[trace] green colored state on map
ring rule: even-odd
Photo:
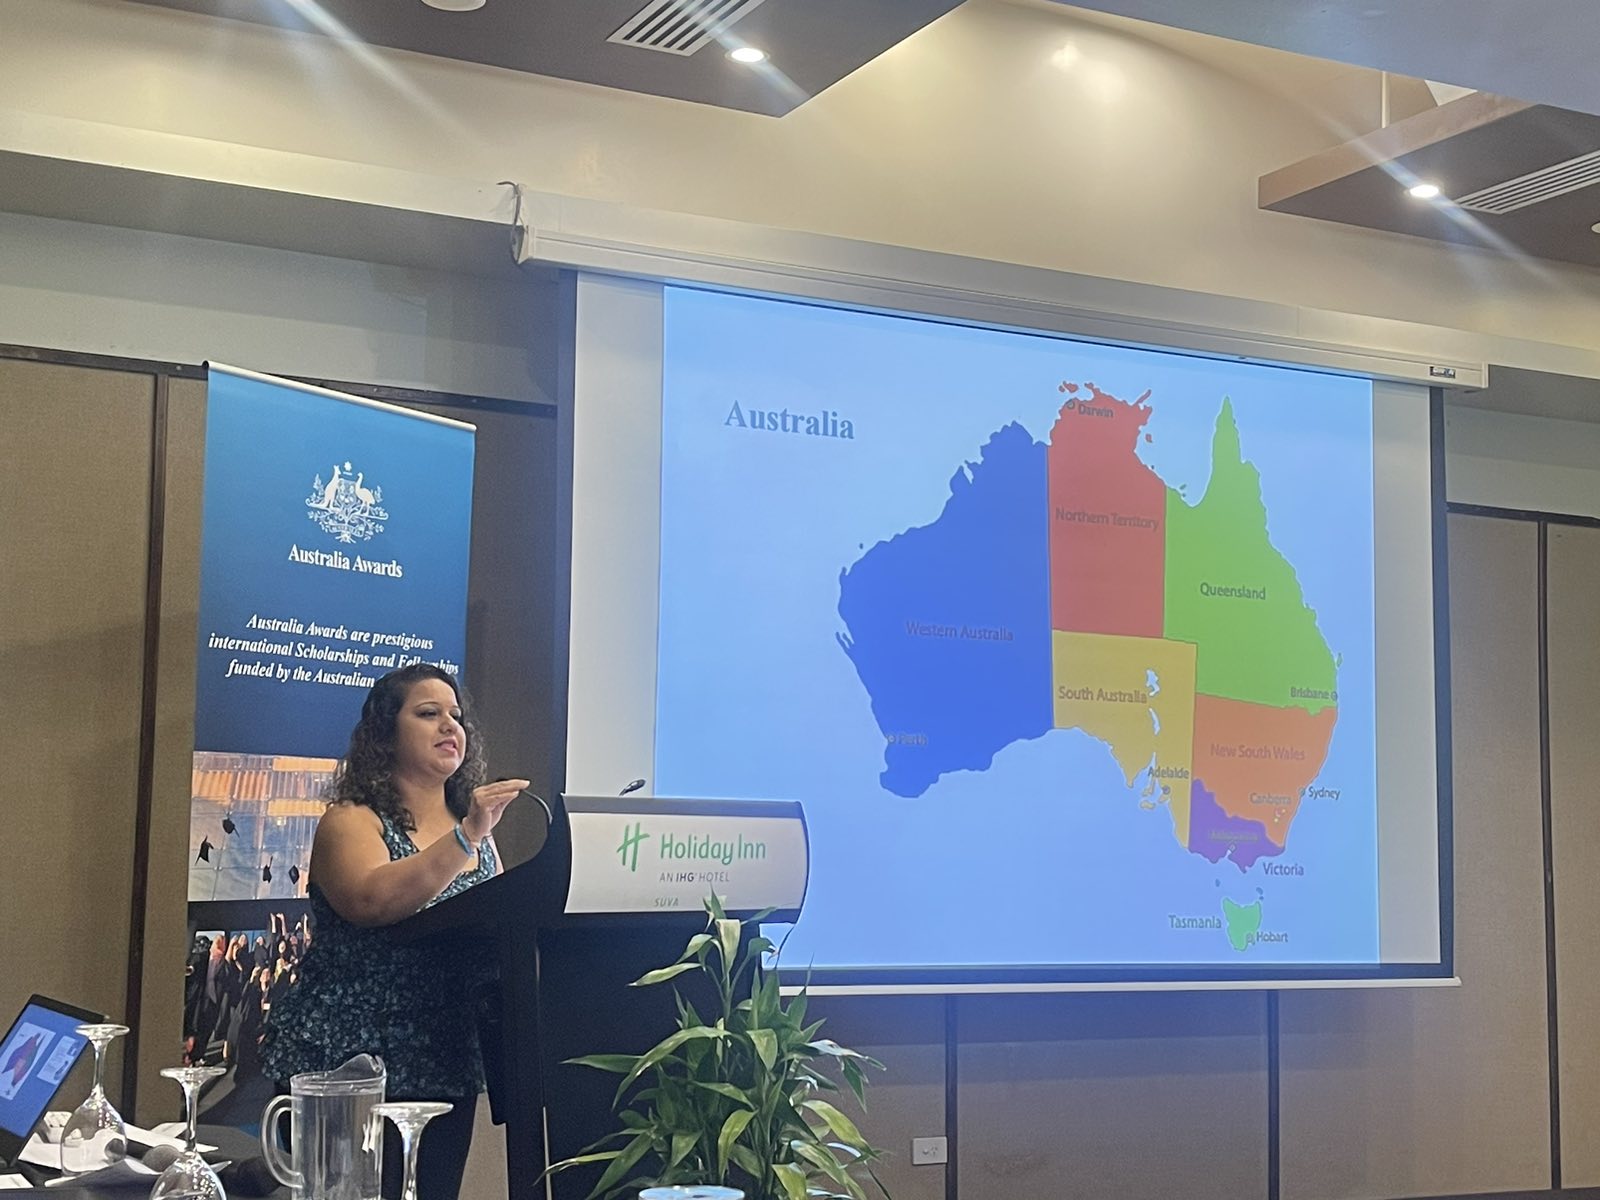
[[[1234,950],[1244,952],[1260,929],[1262,920],[1262,903],[1258,901],[1243,905],[1224,897],[1222,902],[1227,934]]]
[[[1304,598],[1295,570],[1269,539],[1259,471],[1244,458],[1232,404],[1225,400],[1217,417],[1212,448],[1212,475],[1202,499],[1192,507],[1175,491],[1168,489],[1165,579],[1165,638],[1198,646],[1196,690],[1207,695],[1279,707],[1301,707],[1315,713],[1336,703],[1336,663]]]

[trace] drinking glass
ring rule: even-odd
[[[76,1027],[76,1032],[91,1042],[95,1052],[94,1081],[90,1094],[72,1114],[64,1128],[61,1144],[62,1174],[70,1178],[85,1175],[117,1164],[125,1159],[127,1152],[126,1129],[122,1118],[106,1096],[103,1086],[104,1054],[106,1048],[114,1039],[130,1032],[127,1026],[115,1024],[84,1024]]]
[[[402,1200],[417,1200],[416,1181],[417,1160],[422,1129],[434,1117],[450,1112],[454,1105],[446,1102],[388,1102],[374,1106],[373,1113],[380,1118],[386,1117],[395,1124],[401,1136],[404,1165]]]
[[[206,1080],[225,1074],[225,1067],[192,1066],[162,1069],[161,1074],[178,1082],[184,1091],[186,1115],[185,1150],[158,1177],[151,1193],[151,1200],[176,1200],[180,1196],[197,1200],[226,1200],[226,1193],[215,1172],[197,1151],[197,1122],[201,1087]]]

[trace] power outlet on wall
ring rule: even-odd
[[[913,1138],[912,1143],[912,1155],[911,1160],[913,1165],[935,1165],[944,1164],[948,1162],[947,1142],[945,1136]]]

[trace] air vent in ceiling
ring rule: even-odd
[[[1488,187],[1456,199],[1456,206],[1470,211],[1488,214],[1505,214],[1600,183],[1600,151],[1594,151]]]
[[[610,42],[682,56],[691,55],[761,4],[765,0],[652,0],[606,40]]]

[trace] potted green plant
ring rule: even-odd
[[[866,1200],[860,1172],[887,1198],[888,1194],[871,1167],[882,1153],[867,1142],[852,1119],[824,1097],[842,1087],[824,1068],[832,1068],[864,1107],[865,1070],[883,1064],[817,1035],[824,1021],[806,1022],[806,989],[783,1001],[776,975],[763,967],[773,943],[758,932],[760,917],[744,922],[729,918],[715,896],[710,899],[707,930],[692,937],[677,962],[645,974],[632,986],[657,986],[698,969],[714,991],[716,1010],[704,1016],[675,989],[677,1029],[642,1055],[598,1054],[571,1060],[575,1064],[621,1075],[615,1103],[623,1128],[550,1169],[559,1171],[586,1164],[606,1164],[589,1200],[612,1200],[649,1186],[720,1185],[738,1188],[751,1200]]]

